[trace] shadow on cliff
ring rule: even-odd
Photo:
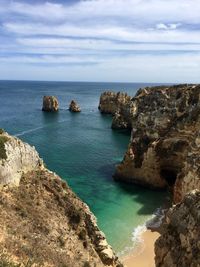
[[[115,181],[112,176],[115,168],[115,164],[109,164],[102,166],[98,171],[104,176],[108,183],[113,183],[111,184],[115,186],[120,198],[123,194],[127,195],[132,199],[133,203],[133,205],[136,203],[140,203],[141,205],[137,212],[138,215],[151,215],[161,206],[166,204],[169,200],[169,192],[168,194],[166,190],[154,190],[143,187],[138,185],[125,183],[123,182]]]
[[[132,184],[128,184],[121,182],[116,182],[121,189],[122,190],[133,197],[133,201],[142,204],[142,206],[137,212],[137,214],[142,215],[150,215],[154,213],[156,209],[160,208],[160,206],[166,204],[164,203],[168,202],[169,195],[166,190],[154,190],[146,188],[143,187],[138,185]]]

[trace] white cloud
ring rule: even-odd
[[[122,76],[130,81],[134,73],[142,79],[141,71],[149,79],[169,79],[175,78],[175,74],[180,77],[182,69],[183,77],[198,77],[200,45],[200,18],[199,14],[200,6],[200,0],[92,0],[79,1],[72,5],[47,2],[38,4],[34,3],[29,4],[22,0],[20,1],[0,0],[0,14],[2,23],[0,27],[0,61],[11,68],[11,64],[38,64],[39,69],[42,63],[51,66],[61,64],[70,64],[99,63],[92,70],[88,67],[83,70],[82,66],[76,68],[79,78],[87,70],[94,74],[90,77],[97,78],[101,72],[108,80],[109,71],[111,76],[118,72],[118,77]],[[26,72],[30,70],[30,66],[22,69]],[[159,67],[164,76],[159,76]],[[43,74],[47,71],[43,65]],[[43,54],[37,57],[39,53]],[[18,53],[22,56],[16,55]]]
[[[168,24],[160,23],[156,25],[156,29],[161,30],[174,30],[178,28],[180,25],[181,27],[181,23],[170,23]]]

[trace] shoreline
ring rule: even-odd
[[[129,254],[125,256],[120,258],[120,259],[125,266],[128,267],[140,266],[141,267],[155,267],[155,263],[154,259],[155,255],[154,250],[154,244],[156,240],[160,235],[159,233],[155,231],[153,233],[151,230],[147,229],[141,235],[142,242],[131,251],[130,252]]]

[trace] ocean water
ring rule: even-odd
[[[154,211],[164,203],[167,195],[163,192],[156,192],[137,186],[114,182],[112,176],[116,164],[121,161],[129,143],[130,133],[125,131],[115,131],[110,128],[112,119],[110,115],[101,115],[98,110],[98,106],[100,94],[105,90],[124,91],[134,96],[138,88],[151,84],[94,83],[50,82],[6,81],[0,81],[0,128],[3,128],[10,133],[35,146],[49,169],[59,174],[71,187],[83,201],[87,203],[97,218],[98,224],[115,250],[120,253],[128,247],[135,245],[132,239],[132,232],[136,233],[140,227],[152,215]],[[42,99],[44,95],[54,95],[58,97],[60,108],[59,112],[55,113],[45,113],[41,111],[42,103]],[[73,99],[77,100],[82,109],[81,113],[75,114],[71,113],[67,110],[70,102]]]

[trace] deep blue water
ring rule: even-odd
[[[156,192],[132,185],[128,185],[114,182],[112,176],[116,164],[122,159],[127,147],[131,133],[120,131],[114,131],[110,128],[111,124],[111,116],[107,115],[101,115],[98,110],[98,104],[100,95],[104,90],[124,91],[134,96],[136,90],[149,84],[100,83],[46,82],[8,81],[0,81],[0,128],[3,128],[11,134],[16,135],[23,140],[35,146],[38,151],[45,162],[48,168],[58,173],[67,182],[83,201],[87,203],[98,219],[98,224],[105,233],[109,242],[119,252],[132,245],[131,236],[133,231],[138,225],[143,224],[160,205],[164,202],[165,194],[162,192]],[[42,99],[44,95],[54,95],[58,97],[60,108],[59,112],[55,113],[45,113],[41,111],[42,103]],[[72,99],[76,99],[82,108],[82,112],[78,114],[72,114],[67,109],[69,104]]]

